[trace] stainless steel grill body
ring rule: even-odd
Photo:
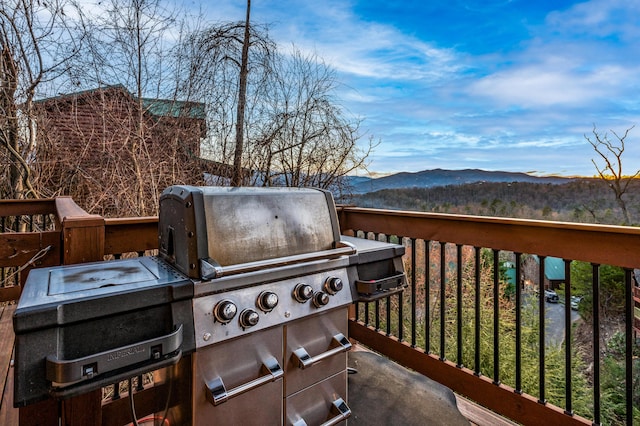
[[[298,423],[317,424],[316,419],[343,419],[348,417],[346,379],[346,353],[351,346],[347,338],[347,306],[354,302],[348,269],[354,248],[340,240],[336,211],[331,195],[324,191],[305,189],[208,188],[172,187],[164,192],[160,202],[160,227],[161,257],[194,278],[193,314],[196,345],[193,414],[195,424],[269,424]],[[194,247],[186,257],[181,247]]]

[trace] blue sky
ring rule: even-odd
[[[252,21],[269,24],[272,36],[284,46],[294,43],[300,49],[316,53],[335,69],[342,83],[338,95],[347,111],[364,119],[362,129],[381,143],[370,158],[369,171],[376,173],[412,172],[435,168],[501,170],[547,175],[595,175],[592,159],[597,157],[583,135],[590,135],[594,125],[602,132],[623,134],[626,129],[640,122],[640,0],[597,0],[582,2],[559,0],[448,0],[428,1],[252,0]],[[213,21],[244,20],[245,0],[218,0],[202,8]],[[640,168],[640,125],[627,138],[623,172],[630,175]]]

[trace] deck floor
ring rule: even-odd
[[[13,407],[13,352],[15,335],[13,329],[12,317],[16,307],[15,303],[6,305],[0,307],[0,388],[2,392],[0,403],[0,425],[5,425],[10,426],[18,424],[18,409]]]

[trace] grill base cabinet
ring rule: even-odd
[[[261,339],[257,342],[253,336],[242,337],[217,345],[212,345],[194,355],[194,399],[193,416],[195,425],[202,426],[215,424],[242,425],[279,425],[282,421],[282,407],[283,379],[268,381],[248,391],[235,395],[233,391],[270,373],[263,371],[263,364],[269,362],[273,357],[281,367],[282,359],[283,334],[281,328],[275,328],[261,332]],[[212,391],[217,391],[216,396],[220,400],[213,400]],[[224,400],[231,391],[232,397]],[[224,385],[224,390],[219,388]]]
[[[316,318],[312,317],[287,325],[286,334],[285,363],[286,367],[285,380],[285,425],[316,425],[348,417],[347,384],[347,351],[351,346],[346,342],[339,343],[336,336],[348,336],[348,308],[342,308],[321,315]],[[301,348],[317,361],[302,368],[295,353]],[[334,404],[345,404],[341,411],[336,410]],[[322,355],[334,353],[321,360]]]
[[[302,348],[312,357],[322,356],[334,348],[334,336],[347,334],[347,308],[340,308],[320,315],[258,332],[256,336],[248,335],[201,349],[194,355],[194,423],[199,426],[215,424],[259,425],[318,425],[345,414],[335,412],[333,403],[340,400],[347,404],[346,348],[303,368],[297,364],[293,351]],[[279,369],[275,374],[264,367],[275,360]],[[254,387],[249,386],[263,378],[262,382]],[[240,392],[243,387],[248,390]]]

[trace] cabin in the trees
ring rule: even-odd
[[[159,99],[137,98],[121,85],[117,85],[48,98],[38,102],[38,128],[36,169],[41,188],[48,189],[44,196],[71,195],[84,208],[92,212],[109,215],[110,210],[116,211],[116,200],[101,202],[92,194],[114,192],[112,188],[127,186],[126,180],[138,176],[156,181],[152,187],[163,188],[177,182],[196,184],[202,184],[205,174],[230,175],[229,166],[200,159],[200,145],[207,132],[204,103]]]

